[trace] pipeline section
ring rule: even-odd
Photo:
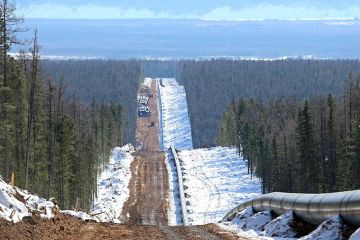
[[[175,162],[178,179],[178,181],[179,193],[182,216],[183,223],[184,227],[189,225],[189,220],[187,214],[186,204],[184,192],[183,178],[180,164],[179,159],[174,146],[172,144],[171,147],[171,152],[173,156]],[[160,85],[159,80],[156,80],[157,93],[158,99],[159,124],[159,131],[160,149],[164,151],[164,145],[163,134],[164,136],[163,130],[163,126],[162,103]]]
[[[233,209],[224,217],[222,221],[230,221],[234,219],[237,213],[251,206],[255,212],[259,212],[267,210],[270,210],[279,216],[289,211],[293,211],[295,215],[304,221],[313,224],[319,224],[337,215],[339,215],[344,221],[353,226],[360,227],[360,190],[353,190],[355,191],[338,192],[334,193],[314,194],[287,193],[275,192],[262,195],[250,201],[244,202]]]
[[[189,220],[187,214],[186,203],[185,199],[184,190],[183,179],[182,172],[178,156],[175,149],[173,145],[171,145],[171,151],[174,158],[175,163],[177,171],[178,181],[179,191],[181,208],[183,223],[184,226],[188,226],[189,224]]]

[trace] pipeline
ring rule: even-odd
[[[178,179],[178,181],[179,193],[182,216],[183,224],[185,226],[189,226],[189,222],[187,214],[186,204],[184,192],[183,180],[180,163],[174,146],[172,144],[171,147],[171,152],[173,156],[175,162]],[[163,150],[165,149],[163,137],[164,136],[163,129],[162,107],[161,91],[160,87],[159,80],[156,80],[157,91],[158,99],[159,122],[159,131],[160,149]]]
[[[237,213],[251,206],[255,212],[259,212],[267,210],[270,210],[279,216],[289,211],[293,211],[295,215],[304,221],[313,224],[320,224],[325,221],[328,220],[334,216],[338,215],[347,223],[355,227],[360,227],[360,190],[356,190],[352,191],[320,194],[310,194],[288,193],[275,192],[262,195],[250,201],[244,202],[233,209],[223,218],[222,222],[233,220]]]
[[[175,149],[173,145],[171,145],[171,151],[173,155],[176,166],[177,171],[178,181],[179,191],[181,208],[183,223],[184,226],[188,226],[189,224],[189,222],[187,214],[186,204],[184,192],[183,180],[180,163]]]

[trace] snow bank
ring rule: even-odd
[[[159,118],[162,123],[160,123],[162,133],[159,134],[160,138],[160,143],[161,149],[165,150],[169,148],[173,144],[175,148],[180,150],[187,149],[192,149],[193,147],[190,121],[187,104],[186,95],[184,87],[179,85],[175,79],[169,78],[164,78],[161,82],[158,78],[159,84],[160,98],[161,108],[159,112],[163,115]]]
[[[241,229],[244,225],[245,224],[245,220],[249,218],[254,215],[254,211],[253,211],[252,207],[249,207],[240,212],[236,214],[235,218],[231,221],[231,224],[237,226],[235,227]]]
[[[350,236],[349,240],[359,240],[360,238],[360,228],[358,229]]]
[[[61,213],[80,219],[84,221],[88,221],[90,220],[99,222],[97,221],[100,221],[96,218],[92,216],[87,213],[79,211],[78,213],[78,211],[68,210],[62,210]]]
[[[98,182],[98,196],[94,203],[93,211],[89,214],[82,212],[78,212],[70,210],[62,210],[61,213],[73,216],[83,220],[91,220],[103,222],[121,222],[121,217],[120,219],[123,204],[128,199],[129,193],[128,184],[131,177],[130,165],[133,160],[131,153],[135,151],[133,145],[126,145],[121,148],[115,148],[112,153],[109,164],[103,172],[102,172]],[[28,193],[27,191],[11,186],[3,181],[0,176],[0,217],[15,223],[21,221],[24,217],[31,216],[34,211],[40,212],[40,216],[46,218],[50,218],[54,217],[54,210],[58,210],[58,207],[52,202],[34,195]]]
[[[255,214],[250,206],[249,208],[245,209],[237,214],[235,218],[230,222],[226,222],[218,224],[221,228],[228,230],[236,232],[240,236],[249,239],[273,239],[275,238],[259,236],[265,234],[260,234],[272,221],[273,217],[270,211],[267,211],[256,213]]]
[[[262,236],[274,237],[289,238],[293,238],[298,234],[295,230],[290,227],[291,222],[294,220],[293,212],[289,211],[273,220],[265,226],[263,231],[259,234]]]
[[[25,190],[12,186],[3,181],[0,176],[0,217],[13,222],[17,222],[21,221],[24,217],[31,216],[33,211],[40,212],[41,217],[50,218],[54,217],[53,212],[54,208],[57,208],[53,202],[46,200],[35,195],[30,194]]]
[[[260,233],[266,225],[270,223],[273,220],[272,215],[270,211],[265,211],[257,213],[245,220],[244,224],[241,229],[245,231],[255,231],[256,233]]]
[[[243,158],[238,156],[236,149],[232,148],[216,147],[208,149],[182,150],[178,152],[184,176],[184,185],[189,219],[191,224],[199,224],[214,223],[220,221],[228,211],[243,202],[251,199],[259,195],[261,191],[261,185],[259,180],[255,178],[251,179],[249,174],[247,174],[247,168],[246,163]]]
[[[343,223],[339,216],[336,216],[326,221],[317,227],[313,232],[308,235],[301,238],[299,239],[306,240],[310,240],[314,239],[321,240],[325,240],[334,239],[339,240],[343,239],[342,234],[342,227]]]
[[[98,180],[98,191],[97,198],[95,199],[93,208],[90,214],[101,222],[108,222],[121,223],[121,216],[123,205],[128,198],[130,193],[128,187],[131,176],[131,171],[130,166],[134,159],[132,154],[135,150],[131,143],[120,148],[116,148],[112,151],[112,155],[109,163],[101,174]]]
[[[294,219],[293,212],[288,212],[272,220],[272,215],[270,211],[265,211],[254,214],[252,214],[252,209],[248,208],[240,212],[232,221],[219,224],[220,227],[234,231],[240,236],[250,236],[257,237],[261,239],[293,239],[310,240],[314,239],[321,240],[339,240],[343,239],[343,232],[344,224],[340,217],[336,216],[324,222],[315,229],[314,231],[307,235],[300,238],[295,238],[298,234],[295,230],[290,227],[291,223]],[[360,239],[360,230],[357,230],[350,238],[350,240]]]

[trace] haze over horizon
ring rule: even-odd
[[[20,14],[27,18],[76,19],[190,19],[213,20],[264,20],[268,19],[287,20],[330,19],[358,19],[360,16],[360,2],[353,0],[347,0],[339,2],[331,0],[327,1],[323,0],[316,1],[306,0],[301,1],[279,0],[240,0],[242,1],[230,0],[219,1],[211,0],[203,0],[195,1],[187,0],[174,2],[163,0],[137,0],[133,1],[127,0],[122,1],[110,0],[105,1],[97,0],[31,0],[16,1],[16,3]]]

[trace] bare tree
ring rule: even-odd
[[[35,97],[36,85],[39,73],[39,63],[40,59],[39,52],[38,35],[37,30],[35,30],[33,42],[33,47],[31,51],[32,58],[31,63],[31,75],[29,81],[29,94],[28,117],[28,122],[26,141],[25,167],[25,190],[28,187],[29,169],[30,156],[31,142],[33,132],[33,128],[35,113]]]

